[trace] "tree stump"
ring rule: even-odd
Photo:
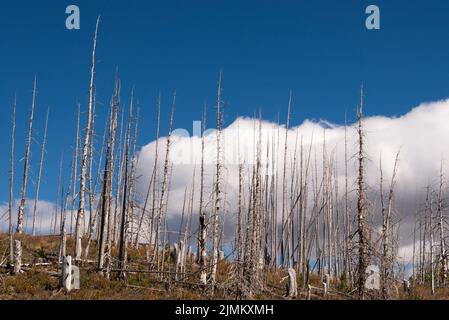
[[[64,256],[63,258],[62,275],[62,279],[61,284],[62,288],[69,292],[72,290],[72,260],[71,256]]]
[[[328,293],[328,284],[324,282],[323,283],[323,297],[326,297]]]
[[[14,268],[13,272],[14,274],[18,274],[21,272],[22,260],[22,250],[21,243],[19,240],[15,240],[14,243]]]
[[[297,284],[296,273],[295,269],[291,268],[289,268],[288,271],[289,282],[288,291],[288,297],[294,299],[292,298],[296,298],[298,294],[297,288]]]

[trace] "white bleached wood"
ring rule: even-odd
[[[14,243],[14,274],[18,274],[21,272],[22,260],[22,250],[21,243],[19,240],[15,240]]]
[[[35,106],[36,96],[36,85],[37,81],[35,77],[34,83],[32,103],[32,106],[29,121],[28,138],[27,136],[25,155],[23,177],[22,181],[21,196],[18,211],[17,225],[16,232],[21,235],[23,232],[25,204],[26,200],[26,196],[28,176],[31,147],[32,136],[33,128],[33,123]]]
[[[297,287],[297,282],[296,273],[295,269],[291,268],[288,269],[289,282],[288,297],[291,298],[296,298],[298,294]]]
[[[78,211],[76,219],[75,238],[75,260],[80,260],[82,252],[82,234],[81,225],[85,215],[85,199],[87,170],[88,152],[92,121],[93,113],[92,111],[93,107],[94,85],[95,61],[95,53],[97,41],[98,28],[99,24],[99,16],[97,20],[93,43],[92,57],[92,61],[90,77],[90,86],[89,97],[88,112],[87,125],[84,140],[82,156],[81,161],[81,168],[79,196],[79,202]]]

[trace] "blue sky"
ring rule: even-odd
[[[16,147],[17,161],[24,155],[23,143],[31,101],[31,92],[34,75],[38,78],[38,91],[32,159],[32,179],[36,179],[39,148],[47,106],[51,108],[47,156],[41,199],[54,200],[60,153],[64,151],[66,160],[70,157],[75,133],[77,102],[85,111],[87,106],[91,43],[96,15],[102,15],[98,41],[96,82],[98,94],[97,130],[102,128],[113,85],[115,67],[119,66],[123,87],[123,100],[127,103],[131,87],[135,86],[142,110],[140,146],[154,139],[155,103],[159,91],[163,94],[163,128],[166,127],[171,93],[176,90],[178,103],[174,126],[191,130],[192,120],[198,120],[205,101],[211,113],[215,97],[218,72],[223,69],[223,98],[225,102],[225,120],[228,125],[238,115],[250,116],[260,109],[265,119],[276,119],[278,112],[284,120],[289,89],[294,93],[294,124],[299,124],[306,118],[343,122],[345,112],[353,114],[358,98],[359,87],[362,81],[366,86],[367,114],[400,115],[422,102],[442,99],[449,97],[449,24],[447,20],[449,5],[448,1],[357,1],[353,0],[281,1],[204,1],[137,1],[63,1],[49,0],[45,1],[7,1],[0,4],[0,105],[2,112],[0,119],[0,143],[3,155],[0,159],[0,203],[7,200],[9,157],[10,109],[15,92],[18,102],[17,143]],[[365,7],[376,3],[381,9],[381,31],[368,31],[365,27]],[[79,5],[81,12],[81,28],[78,32],[65,29],[65,7],[70,4]],[[30,182],[28,196],[34,196],[34,185]],[[24,163],[17,162],[18,173]]]

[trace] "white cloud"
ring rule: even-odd
[[[442,159],[445,172],[449,175],[448,149],[446,142],[449,138],[449,100],[422,104],[401,117],[392,118],[380,116],[365,118],[364,123],[366,134],[366,151],[370,160],[367,164],[367,179],[370,190],[370,200],[373,204],[371,213],[378,215],[376,208],[378,202],[379,166],[379,158],[382,153],[383,170],[386,182],[391,178],[396,153],[401,150],[396,190],[396,208],[401,219],[401,230],[399,256],[402,262],[411,261],[412,235],[415,215],[425,198],[424,189],[428,184],[435,184],[438,180],[438,173]],[[238,164],[243,162],[248,169],[253,164],[259,125],[259,119],[239,118],[223,130],[224,187],[226,192],[226,228],[228,236],[232,236],[233,219],[235,215],[238,192]],[[174,137],[171,151],[172,177],[169,196],[168,213],[169,227],[173,230],[178,230],[185,190],[191,188],[194,168],[196,167],[193,221],[196,225],[199,194],[199,175],[201,155],[201,139],[197,137]],[[295,148],[299,158],[299,149],[302,140],[306,159],[311,142],[312,163],[317,154],[318,177],[321,175],[323,141],[325,136],[327,153],[335,155],[339,186],[339,190],[344,190],[344,147],[345,127],[326,122],[317,123],[307,120],[300,125],[292,127],[288,132],[287,177],[290,177],[290,170]],[[262,170],[266,170],[266,153],[269,148],[268,175],[275,171],[282,172],[283,164],[283,148],[285,136],[285,126],[279,126],[275,123],[262,120]],[[153,168],[156,143],[154,140],[139,151],[138,174],[138,191],[141,197],[145,195]],[[216,157],[216,133],[210,132],[205,139],[205,167],[206,203],[210,203],[210,194],[212,189]],[[47,234],[55,212],[55,203],[40,200],[37,206],[37,230]],[[354,125],[347,128],[348,142],[348,153],[350,157],[356,153],[356,131]],[[356,168],[355,158],[349,160],[349,173],[350,189],[354,188]],[[160,138],[159,143],[159,168],[161,173],[164,159],[166,138]],[[28,199],[25,214],[30,215],[35,200]],[[0,203],[0,217],[7,211],[8,206]],[[7,222],[4,215],[1,225],[2,231],[7,231]],[[14,227],[16,222],[17,200],[14,207]],[[271,163],[274,155],[277,165],[273,168]],[[279,190],[281,190],[282,174],[279,174]],[[245,175],[246,183],[250,174],[247,169]],[[26,228],[30,230],[30,217]]]
[[[59,230],[61,215],[61,208],[56,206],[54,202],[42,200],[38,200],[36,208],[36,219],[35,226],[36,234],[49,234],[53,232],[55,214],[57,217],[56,233],[59,234],[60,230]],[[24,228],[27,233],[31,233],[32,227],[32,218],[34,207],[34,199],[27,199],[25,207],[25,219]],[[0,227],[2,232],[8,232],[8,217],[9,205],[3,202],[0,206],[0,214],[3,218],[0,222]],[[17,223],[17,216],[19,200],[15,200],[12,213],[13,229],[14,233]],[[69,230],[71,211],[69,206],[67,210],[66,227],[67,233]],[[89,213],[87,210],[86,215],[86,223]],[[76,217],[76,210],[74,210],[74,217]]]
[[[380,116],[368,117],[363,121],[366,132],[366,151],[370,160],[367,164],[367,179],[371,194],[370,202],[378,204],[379,162],[381,153],[386,185],[391,177],[396,153],[401,149],[396,190],[396,207],[402,219],[401,244],[405,246],[409,245],[417,203],[424,201],[423,187],[437,182],[440,162],[444,161],[444,170],[449,173],[448,148],[446,142],[449,138],[449,100],[422,104],[401,117],[392,118]],[[254,159],[255,142],[258,138],[258,119],[240,118],[223,130],[223,157],[225,165],[228,219],[232,219],[236,208],[238,187],[238,163],[253,164]],[[288,167],[290,169],[296,143],[298,156],[301,141],[307,154],[312,140],[312,162],[316,152],[318,171],[321,171],[323,138],[325,133],[327,151],[329,155],[334,153],[337,164],[340,191],[344,189],[344,144],[345,130],[343,126],[326,123],[317,123],[307,120],[300,125],[292,128],[288,131]],[[181,213],[185,188],[191,188],[193,168],[196,167],[196,181],[197,187],[199,182],[199,167],[201,156],[201,139],[197,137],[175,137],[171,149],[171,160],[173,167],[168,213],[170,219],[176,219]],[[285,127],[271,122],[262,121],[262,140],[263,170],[265,170],[266,148],[269,148],[268,172],[272,172],[273,141],[279,141],[279,148],[274,150],[278,165],[274,170],[282,171]],[[139,188],[143,194],[147,187],[153,167],[156,142],[154,141],[141,148],[139,157]],[[216,138],[214,133],[207,135],[205,146],[206,180],[209,195],[213,181],[214,165],[216,158]],[[354,126],[350,126],[347,131],[348,137],[348,154],[352,157],[356,152],[356,131]],[[349,181],[354,189],[356,166],[354,157],[349,162]],[[159,140],[159,167],[164,163],[166,137]],[[198,201],[198,195],[194,198]]]

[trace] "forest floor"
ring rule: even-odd
[[[198,280],[196,274],[198,266],[194,264],[187,268],[187,273],[175,282],[174,275],[170,281],[160,279],[160,274],[149,272],[148,266],[145,262],[146,252],[144,247],[128,250],[128,264],[130,270],[124,280],[119,280],[112,271],[110,279],[106,279],[95,270],[96,264],[92,263],[85,263],[80,266],[80,290],[72,290],[69,294],[60,288],[60,264],[58,264],[59,236],[33,236],[24,235],[14,238],[21,240],[23,253],[23,272],[18,275],[10,275],[10,268],[7,264],[9,247],[8,236],[0,233],[0,300],[20,300],[37,299],[43,300],[52,299],[59,300],[63,299],[78,300],[160,300],[169,299],[174,300],[233,299],[237,298],[231,295],[225,290],[218,289],[213,297],[203,293],[202,289],[196,284]],[[262,293],[254,295],[254,299],[260,300],[273,299],[271,300],[285,299],[286,294],[287,274],[285,270],[267,273],[266,290]],[[426,285],[413,288],[410,293],[405,293],[399,284],[394,292],[393,299],[408,300],[449,300],[449,289],[437,289],[435,295],[431,295],[430,290]],[[310,299],[319,299],[344,300],[353,299],[342,285],[336,282],[331,284],[331,288],[327,296],[323,295],[321,282],[318,276],[312,276],[309,281],[310,285],[314,287]],[[232,264],[222,261],[218,266],[217,283],[226,283],[233,268]],[[97,253],[97,246],[92,242],[89,259],[94,261]],[[298,299],[307,299],[307,289],[299,290]],[[67,252],[73,252],[73,240],[68,237],[67,244]],[[298,277],[298,285],[301,286],[302,282]],[[170,271],[170,266],[165,267]],[[117,254],[113,251],[113,257]]]

